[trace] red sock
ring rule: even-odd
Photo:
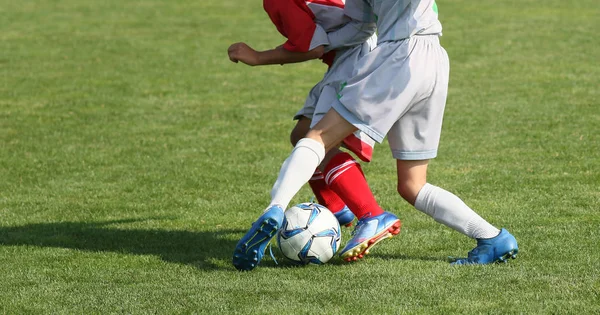
[[[319,203],[329,209],[332,213],[336,213],[343,209],[345,205],[344,201],[332,190],[328,186],[325,181],[322,171],[316,170],[312,178],[308,182]]]
[[[367,183],[359,164],[354,160],[350,154],[343,152],[333,157],[327,165],[325,169],[325,181],[329,186],[345,203],[355,215],[358,218],[377,216],[385,212],[378,204],[373,195]]]

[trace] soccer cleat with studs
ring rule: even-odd
[[[383,214],[373,217],[364,218],[359,220],[353,232],[353,237],[347,244],[340,254],[343,260],[350,262],[358,260],[368,254],[373,246],[385,239],[392,237],[400,232],[401,224],[400,220],[393,214],[385,211]]]
[[[255,268],[261,261],[265,253],[266,247],[282,225],[284,220],[284,210],[280,207],[276,205],[266,210],[259,218],[258,220],[253,223],[251,228],[237,244],[234,251],[233,260],[233,264],[235,268],[241,271],[249,271]]]
[[[477,246],[469,252],[467,258],[459,258],[457,259],[451,258],[452,265],[464,265],[489,264],[499,262],[505,263],[510,259],[516,259],[519,250],[516,239],[504,227],[497,236],[487,239],[477,239]]]

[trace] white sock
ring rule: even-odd
[[[282,166],[278,177],[271,192],[271,202],[269,206],[275,205],[279,205],[285,210],[292,199],[302,187],[305,184],[309,181],[316,169],[323,159],[325,155],[325,149],[322,143],[308,138],[304,138],[298,141],[290,156],[285,161]]]
[[[497,236],[500,230],[493,226],[482,218],[469,207],[457,196],[439,187],[426,183],[419,193],[415,202],[415,208],[433,217],[435,221],[439,222],[455,230],[472,238],[489,238]]]

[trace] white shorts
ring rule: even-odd
[[[312,88],[308,96],[302,109],[295,114],[294,119],[299,119],[305,117],[311,119],[311,128],[316,125],[331,108],[331,106],[338,96],[338,93],[342,86],[352,75],[358,61],[365,55],[369,53],[374,46],[374,42],[370,41],[344,50],[337,51],[335,59],[332,65],[325,74],[323,79]],[[344,146],[357,155],[362,160],[367,162],[372,159],[373,147],[375,143],[371,138],[364,134],[359,130],[344,140]]]
[[[364,56],[355,67],[354,75],[340,92],[340,99],[334,101],[333,106],[340,115],[374,140],[381,143],[386,135],[394,158],[401,160],[421,160],[435,158],[437,154],[448,87],[449,71],[449,60],[446,52],[440,44],[437,34],[425,36],[414,36],[405,40],[381,43],[370,53]]]

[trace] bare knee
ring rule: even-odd
[[[298,129],[297,126],[291,131],[290,136],[290,141],[293,147],[294,146],[295,146],[298,141],[302,139],[305,134],[303,134],[296,129]]]
[[[411,204],[413,206],[415,202],[418,194],[422,187],[423,187],[424,183],[422,184],[414,182],[404,181],[399,181],[398,183],[397,190],[401,197]]]
[[[310,126],[311,120],[305,117],[301,117],[298,121],[296,125],[293,129],[290,134],[290,141],[293,147],[294,146],[295,146],[297,142],[306,136],[306,134],[310,128]]]
[[[397,160],[398,179],[397,190],[401,197],[412,205],[414,205],[418,194],[427,181],[427,172],[428,160],[416,161],[405,161]]]

